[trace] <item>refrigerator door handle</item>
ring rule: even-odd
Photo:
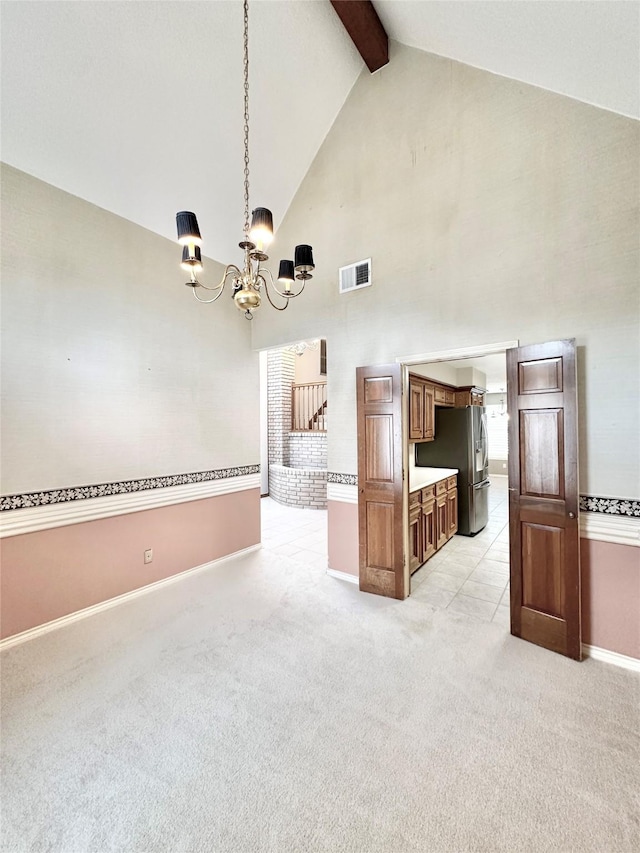
[[[474,491],[489,488],[491,484],[489,480],[486,480],[482,482],[474,485],[473,487]]]
[[[484,468],[488,468],[488,449],[487,418],[486,412],[483,412],[481,418],[481,439],[483,443],[484,455]]]

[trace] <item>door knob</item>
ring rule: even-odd
[[[569,512],[568,515],[570,519],[574,519],[576,517],[574,512]]]

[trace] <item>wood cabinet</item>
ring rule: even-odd
[[[434,390],[435,404],[440,406],[449,407],[453,407],[455,403],[455,390],[452,388],[440,385],[434,385]]]
[[[409,554],[410,572],[413,573],[450,539],[457,532],[457,478],[453,476],[410,493],[409,500]]]
[[[417,376],[410,374],[409,381],[409,440],[430,441],[434,439],[435,408],[434,397],[434,386]]]
[[[410,375],[409,386],[409,440],[424,440],[424,383]]]
[[[447,539],[451,538],[457,531],[458,527],[458,497],[457,488],[454,488],[447,491],[447,520],[448,526]]]
[[[410,572],[413,573],[423,562],[422,526],[420,497],[421,493],[418,491],[410,495],[409,514],[409,552]]]
[[[423,387],[423,441],[433,440],[435,436],[435,407],[434,386],[425,383]]]
[[[422,555],[422,562],[426,561],[437,551],[437,536],[436,531],[437,527],[435,507],[435,500],[432,495],[429,499],[421,504],[421,517]]]
[[[468,386],[470,387],[458,388],[455,392],[455,408],[462,408],[473,405],[484,406],[484,389],[473,386]]]
[[[456,388],[431,381],[415,374],[409,374],[409,441],[430,441],[435,439],[435,407],[457,407],[461,408],[471,405],[484,405],[484,390],[473,386],[462,388]]]
[[[437,531],[436,542],[436,550],[439,550],[447,541],[449,537],[448,505],[447,492],[436,497],[436,527]]]

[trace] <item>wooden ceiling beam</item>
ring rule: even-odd
[[[331,0],[332,5],[371,73],[375,72],[389,62],[388,47],[388,36],[376,12],[371,0]]]

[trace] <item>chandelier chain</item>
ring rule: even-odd
[[[244,0],[244,38],[243,42],[244,52],[244,205],[244,229],[245,239],[248,239],[249,227],[249,66],[248,43],[248,0]]]

